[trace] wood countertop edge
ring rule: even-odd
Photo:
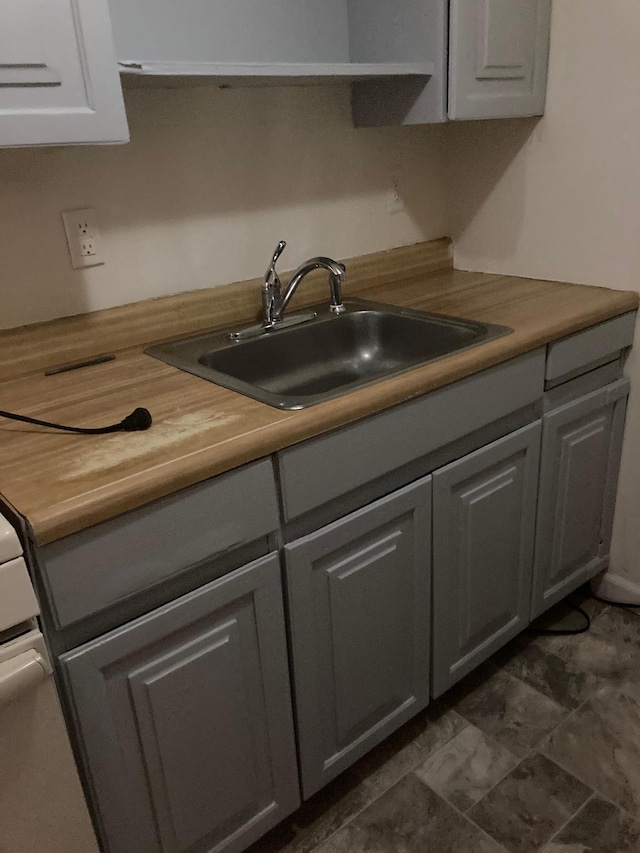
[[[26,517],[38,545],[44,545],[105,521],[215,476],[267,456],[299,442],[312,438],[433,391],[614,317],[637,309],[640,300],[636,293],[603,289],[607,295],[607,305],[578,311],[572,321],[545,319],[542,328],[533,327],[529,332],[516,329],[512,334],[447,357],[319,405],[294,412],[279,413],[285,417],[234,438],[151,465],[142,476],[139,471],[130,477],[120,478],[40,511],[30,512]],[[373,299],[376,286],[358,295]],[[486,276],[494,280],[514,281],[508,276]]]

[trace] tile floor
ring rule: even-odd
[[[589,633],[570,637],[520,637],[301,807],[293,816],[252,847],[250,853],[504,853],[640,853],[640,613],[606,607],[584,598],[594,622]],[[547,624],[567,626],[580,617],[560,605],[545,620]]]

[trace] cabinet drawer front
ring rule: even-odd
[[[47,546],[41,550],[39,558],[57,627],[62,628],[131,597],[214,556],[255,540],[276,530],[279,522],[276,490],[271,460],[264,460],[210,480]]]
[[[538,350],[436,391],[421,398],[314,440],[308,441],[279,453],[279,461],[285,520],[289,521],[450,443],[527,406],[540,399],[543,392],[544,350]]]
[[[428,703],[430,606],[430,508],[431,480],[430,476],[285,547],[303,789],[305,798],[309,797]]]
[[[609,359],[615,359],[620,351],[631,346],[633,342],[636,318],[636,312],[629,312],[549,345],[545,376],[547,383],[556,384]]]
[[[546,415],[543,420],[542,458],[536,542],[532,610],[532,617],[537,616],[604,568],[609,550],[629,384],[628,380],[621,380],[603,389],[587,395]]]
[[[541,427],[538,421],[434,473],[433,615],[433,695],[437,697],[527,626],[529,620],[530,596]]]
[[[64,679],[70,691],[73,715],[80,737],[83,755],[108,849],[125,853],[204,850],[241,851],[298,805],[299,799],[278,555],[270,555],[61,658]]]

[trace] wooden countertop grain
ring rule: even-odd
[[[513,333],[308,409],[292,412],[280,411],[169,366],[142,353],[142,347],[151,340],[200,331],[204,306],[212,306],[226,290],[227,307],[215,314],[226,324],[253,317],[257,306],[254,290],[240,284],[233,300],[225,287],[98,313],[109,317],[77,318],[0,334],[0,376],[11,377],[11,353],[15,351],[13,377],[0,382],[0,408],[73,425],[96,426],[118,421],[137,406],[147,406],[155,419],[150,431],[96,436],[68,435],[0,418],[0,493],[28,521],[38,544],[51,542],[223,472],[450,383],[602,321],[637,308],[638,294],[591,287],[451,270],[446,240],[407,248],[410,261],[405,279],[400,271],[403,249],[354,261],[360,275],[348,292],[363,298],[512,327]],[[117,356],[114,361],[51,376],[43,376],[44,367],[113,350]],[[299,304],[325,297],[320,283]],[[394,268],[386,281],[380,269],[386,263]],[[118,326],[118,316],[125,317],[126,334]],[[178,299],[185,310],[171,310],[171,299],[175,308]]]

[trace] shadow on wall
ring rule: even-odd
[[[440,237],[448,233],[441,127],[354,129],[351,123],[348,86],[337,87],[221,90],[213,88],[129,91],[126,95],[132,142],[124,146],[48,148],[0,151],[0,326],[4,328],[258,276],[278,239],[287,238],[289,245],[283,269],[295,267],[304,258],[320,253],[344,257]],[[71,271],[60,214],[62,210],[95,206],[102,234],[105,265],[82,271]],[[394,176],[398,177],[405,209],[392,215],[389,200]]]
[[[539,118],[495,120],[451,123],[448,128],[447,149],[447,164],[450,207],[449,212],[454,242],[463,236],[479,212],[491,199],[508,171],[508,191],[511,202],[509,219],[500,223],[499,255],[509,256],[518,242],[523,224],[526,195],[526,158],[521,158],[516,162],[518,155],[530,140],[539,122]],[[496,243],[492,244],[492,258],[496,258]],[[477,247],[478,254],[482,255],[482,247]]]

